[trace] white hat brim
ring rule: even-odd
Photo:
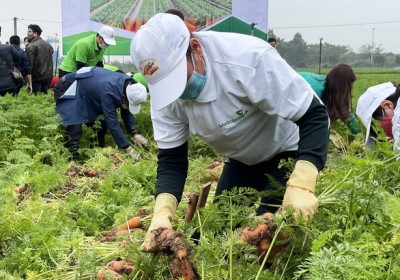
[[[129,110],[131,114],[135,115],[139,113],[140,111],[141,105],[133,105],[129,104]]]
[[[186,86],[187,80],[187,65],[186,56],[183,56],[182,60],[179,63],[169,74],[155,84],[148,83],[149,92],[151,96],[151,105],[154,109],[158,111],[167,106],[178,99],[182,94]]]
[[[102,35],[102,37],[104,41],[107,45],[116,45],[116,42],[114,38],[110,38],[104,37]]]

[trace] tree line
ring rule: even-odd
[[[372,48],[372,45],[364,45],[359,48],[357,53],[353,49],[347,46],[337,45],[333,45],[322,41],[321,44],[307,44],[300,33],[296,33],[292,40],[286,42],[285,40],[274,34],[272,30],[268,33],[268,38],[272,37],[276,38],[277,44],[276,49],[284,59],[294,68],[318,68],[320,59],[321,59],[321,68],[330,68],[340,63],[345,63],[357,68],[370,67],[386,68],[399,67],[400,65],[400,55],[389,52],[383,52],[383,48],[380,46]]]

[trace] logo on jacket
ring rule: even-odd
[[[221,128],[226,126],[232,123],[234,123],[238,121],[244,117],[245,117],[245,115],[249,112],[246,110],[241,109],[237,111],[236,112],[237,117],[233,119],[227,121],[223,123],[219,124],[219,128],[220,126]]]

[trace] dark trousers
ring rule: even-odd
[[[74,160],[78,159],[79,155],[78,152],[80,139],[82,135],[82,124],[77,124],[75,125],[68,125],[66,128],[65,142],[65,146],[71,153]],[[87,123],[86,125],[92,128],[96,135],[96,136],[90,138],[91,146],[95,146],[104,147],[105,145],[105,137],[107,130],[107,125],[104,120],[100,120],[100,127],[95,127],[95,122]]]
[[[36,94],[41,92],[45,94],[47,94],[52,78],[49,78],[47,79],[32,81],[32,93]]]
[[[230,191],[235,187],[247,187],[256,189],[259,192],[263,192],[261,195],[261,204],[256,213],[260,215],[266,212],[275,212],[279,209],[273,205],[281,205],[286,186],[289,171],[288,168],[278,168],[281,159],[286,160],[290,158],[295,158],[297,153],[295,150],[278,154],[273,158],[267,161],[251,166],[245,164],[236,160],[228,159],[225,161],[223,171],[219,180],[216,191],[215,196],[221,195],[224,190]],[[259,198],[254,198],[254,204]]]
[[[11,95],[16,96],[17,94],[17,88],[12,88],[14,89],[0,90],[0,96],[4,96],[8,93],[13,94]]]

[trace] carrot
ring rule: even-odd
[[[280,244],[276,243],[271,248],[271,244],[269,239],[263,239],[259,244],[256,253],[259,257],[258,261],[260,265],[261,264],[266,256],[267,252],[270,251],[267,260],[272,260],[274,257],[285,249],[289,242],[289,240],[285,243]]]
[[[103,236],[115,236],[117,231],[117,230],[114,229],[110,231],[103,231],[99,233]]]
[[[142,209],[140,209],[135,216],[138,217],[142,218],[149,215],[150,214],[146,211],[148,210]]]
[[[96,177],[98,176],[98,172],[94,169],[88,168],[84,168],[83,173],[85,176],[90,177]]]
[[[260,250],[265,252],[268,251],[268,250],[271,245],[271,240],[270,240],[266,238],[265,238],[261,240],[258,246],[258,247]]]
[[[139,217],[134,217],[130,219],[125,223],[117,227],[116,228],[117,231],[126,230],[136,228],[140,228],[142,225],[141,218]]]
[[[107,264],[107,268],[120,274],[127,274],[131,273],[134,269],[134,267],[131,263],[124,261],[120,260],[122,261],[111,261]]]
[[[214,169],[216,167],[220,166],[221,164],[218,160],[214,160],[214,162],[208,165],[209,170],[210,169]]]
[[[152,61],[150,64],[150,62],[144,66],[143,75],[149,75],[149,72],[153,66],[154,63]]]
[[[182,234],[181,234],[177,232],[172,229],[162,228],[158,228],[156,233],[155,238],[157,245],[160,249],[160,251],[168,251],[173,253],[177,258],[181,259],[186,258],[189,254],[189,253],[184,244]]]
[[[129,275],[135,268],[134,267],[131,263],[124,261],[112,261],[107,264],[107,265],[105,269],[101,269],[98,273],[98,280],[112,280],[121,279],[123,274]]]
[[[126,160],[122,159],[122,157],[116,153],[113,152],[109,154],[116,159],[119,163],[124,163],[125,161]]]
[[[121,275],[116,272],[112,270],[107,269],[103,270],[103,269],[98,272],[98,280],[106,280],[121,279]]]
[[[186,259],[182,260],[177,258],[172,258],[170,262],[169,261],[169,266],[173,274],[175,280],[176,279],[193,280],[201,279],[198,275],[196,270],[190,261]]]
[[[273,237],[276,230],[276,225],[272,218],[274,214],[268,213],[264,214],[260,216],[264,221],[265,219],[265,223],[258,224],[257,226],[253,227],[246,227],[241,231],[240,235],[240,239],[249,244],[254,245],[258,245],[262,239],[266,238],[270,240],[272,240]]]

